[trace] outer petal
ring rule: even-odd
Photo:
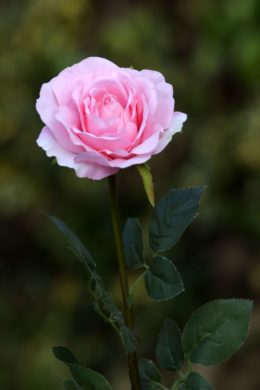
[[[132,153],[139,155],[144,154],[148,154],[150,153],[152,155],[158,144],[159,140],[159,132],[157,132],[148,138],[137,146],[132,149],[131,152]]]
[[[90,152],[84,152],[76,156],[74,161],[83,163],[83,162],[87,163],[91,161],[92,162],[98,163],[104,167],[109,167],[115,169],[114,173],[116,173],[119,169],[124,168],[126,168],[133,165],[140,164],[141,164],[149,160],[151,156],[150,154],[146,154],[139,156],[134,156],[136,155],[131,156],[130,155],[128,159],[119,158],[115,159],[106,159],[104,155],[103,157],[101,154]]]
[[[155,88],[156,88],[158,103],[156,111],[156,113],[153,118],[154,122],[154,123],[158,123],[165,129],[169,128],[170,124],[171,125],[174,108],[173,89],[172,85],[171,85],[167,83],[164,82],[156,84]]]
[[[61,105],[66,105],[70,101],[72,96],[72,92],[76,86],[82,82],[89,87],[98,77],[104,77],[110,75],[115,75],[119,70],[118,66],[114,64],[110,61],[103,58],[95,57],[89,57],[74,65],[63,70],[55,77],[50,81],[50,84],[58,102]]]
[[[117,65],[110,61],[104,58],[100,57],[89,57],[76,64],[71,67],[72,71],[78,73],[79,70],[83,74],[87,73],[91,73],[95,75],[99,74],[103,77],[108,74],[110,74],[116,71],[120,70],[120,69]]]
[[[130,157],[127,159],[114,159],[109,162],[110,166],[113,167],[122,168],[126,168],[135,165],[144,163],[150,159],[151,158],[151,154],[149,153],[150,154],[145,154],[138,156],[138,155]]]
[[[165,129],[169,127],[172,119],[172,115],[174,108],[173,89],[172,85],[166,82],[164,76],[159,72],[145,69],[139,72],[138,78],[142,78],[148,81],[149,80],[152,87],[146,89],[146,93],[144,92],[145,95],[149,94],[152,88],[153,94],[156,94],[156,101],[157,105],[155,111],[157,112],[153,116],[153,123],[160,123],[163,127]],[[147,87],[149,85],[147,82]]]
[[[54,93],[53,92],[51,87],[49,83],[44,83],[41,88],[40,93],[40,95],[36,102],[36,109],[40,116],[42,121],[47,125],[47,126],[52,127],[56,125],[55,115],[59,107],[58,102]]]
[[[75,154],[67,151],[68,150],[63,149],[53,136],[53,134],[48,127],[44,127],[41,132],[37,140],[36,141],[38,145],[39,146],[44,150],[45,150],[47,156],[50,157],[55,157],[57,161],[60,166],[66,166],[70,168],[74,168],[75,163],[74,162],[74,158]]]
[[[164,77],[160,72],[152,70],[144,69],[140,71],[140,73],[151,80],[154,84],[154,85],[158,83],[165,82],[165,78]]]
[[[112,175],[116,173],[119,169],[112,168],[103,166],[89,161],[90,162],[84,163],[76,163],[75,166],[75,170],[78,177],[83,178],[89,178],[95,180],[100,180],[104,178]]]
[[[168,144],[171,140],[173,135],[178,132],[181,131],[183,124],[186,120],[187,119],[187,115],[183,113],[179,112],[174,112],[173,118],[172,120],[172,124],[170,128],[164,131],[158,144],[158,145],[153,154],[157,154],[161,152]]]
[[[84,163],[79,163],[75,161],[75,154],[65,150],[58,144],[49,128],[44,126],[36,142],[43,150],[45,150],[48,157],[56,157],[57,163],[61,166],[65,166],[71,168],[75,170],[78,177],[86,177],[91,179],[98,180],[116,173],[118,169],[113,169],[109,167],[105,167],[92,162]]]

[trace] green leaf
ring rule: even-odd
[[[220,299],[207,303],[196,310],[190,318],[185,326],[183,333],[183,346],[186,354],[192,362],[208,366],[222,362],[234,354],[243,344],[248,333],[249,321],[252,308],[252,302],[248,300],[236,299],[228,299],[224,300]]]
[[[213,390],[213,388],[204,377],[199,374],[195,372],[191,372],[185,380],[179,387],[179,390]]]
[[[175,297],[185,290],[184,288],[182,280],[176,268],[170,260],[162,256],[158,255],[154,257],[152,262],[149,268],[145,274],[145,283],[146,289],[150,297],[158,301],[170,299]]]
[[[74,254],[83,263],[87,270],[90,278],[90,292],[93,298],[93,307],[100,316],[111,324],[120,336],[126,352],[133,352],[136,348],[136,338],[132,331],[126,326],[124,319],[120,311],[113,301],[111,295],[105,290],[102,278],[100,276],[96,271],[96,265],[91,255],[76,235],[66,224],[56,217],[50,216],[51,219],[62,233],[64,234],[69,241]]]
[[[64,363],[69,369],[73,377],[76,382],[82,389],[91,390],[112,390],[110,385],[106,378],[92,369],[81,366],[77,359],[70,350],[64,347],[59,346],[53,348],[53,352],[56,358]]]
[[[81,388],[73,379],[70,379],[66,380],[63,384],[64,388],[67,390],[82,390],[82,386]]]
[[[69,349],[65,347],[61,346],[56,346],[52,349],[55,357],[60,361],[66,364],[79,364],[79,362],[77,359]]]
[[[112,388],[106,378],[97,372],[89,368],[86,368],[82,366],[78,365],[70,365],[69,368],[72,375],[75,380],[83,389],[90,390],[112,390]]]
[[[155,252],[167,250],[174,246],[190,223],[197,214],[200,200],[204,187],[196,187],[191,188],[172,190],[158,202],[153,212],[149,230],[149,234],[150,246]]]
[[[161,378],[160,374],[156,366],[153,361],[146,359],[143,359],[139,360],[138,365],[140,377],[141,386],[142,390],[156,390],[160,388]]]
[[[121,323],[119,323],[119,327],[121,334],[122,339],[126,352],[134,352],[136,349],[136,338],[134,334],[125,324],[123,318]]]
[[[164,368],[168,370],[179,370],[183,366],[184,360],[184,355],[182,347],[181,333],[177,325],[174,320],[170,319],[166,319],[163,324],[160,332],[159,337],[156,348],[156,359],[160,367]]]
[[[91,267],[95,267],[95,262],[92,256],[74,232],[61,220],[54,216],[49,216],[50,218],[60,231],[65,235],[69,242],[71,246],[71,248],[73,252],[76,256],[83,264]]]
[[[125,257],[127,266],[131,269],[137,269],[143,267],[144,263],[143,256],[143,242],[142,229],[138,219],[134,218],[128,218],[125,225],[123,233],[123,240],[125,252]]]
[[[92,285],[92,292],[94,300],[94,308],[99,315],[107,320],[115,329],[119,334],[123,343],[126,352],[131,352],[135,351],[136,347],[136,338],[132,331],[129,329],[125,323],[122,313],[114,303],[110,294],[104,288],[102,280],[99,275],[95,271],[92,274],[93,281]]]
[[[136,166],[139,173],[142,179],[145,191],[147,195],[149,202],[154,208],[155,202],[154,187],[152,174],[151,173],[150,167],[146,164],[141,164],[143,165],[138,165]]]

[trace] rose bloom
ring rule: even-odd
[[[37,144],[44,149],[48,157],[55,157],[59,165],[74,169],[78,177],[85,177],[98,180],[116,173],[121,169],[134,165],[145,163],[154,155],[162,151],[170,141],[174,133],[179,132],[187,116],[183,113],[174,111],[173,87],[166,82],[162,74],[156,71],[148,70],[139,71],[129,68],[121,68],[106,59],[95,57],[89,57],[79,63],[65,69],[47,83],[42,85],[39,98],[36,104],[37,111],[45,125],[42,130],[37,140]]]

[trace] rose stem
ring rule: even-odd
[[[118,265],[123,304],[125,320],[128,327],[133,331],[134,322],[133,317],[133,313],[132,308],[129,307],[128,302],[129,288],[128,283],[127,272],[125,262],[124,253],[121,230],[120,225],[119,210],[118,206],[116,186],[116,175],[108,177],[109,184],[109,188],[111,207],[112,219],[114,231]],[[128,366],[129,376],[131,382],[132,390],[141,390],[140,384],[136,352],[128,352],[127,355]]]

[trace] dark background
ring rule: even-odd
[[[51,346],[59,344],[69,346],[85,364],[106,374],[117,390],[128,389],[125,359],[119,342],[111,329],[99,319],[90,306],[82,270],[66,247],[66,243],[41,210],[58,215],[75,230],[95,256],[99,269],[115,299],[119,300],[120,294],[116,269],[106,180],[96,182],[77,178],[72,170],[52,165],[35,143],[42,124],[35,110],[35,103],[41,84],[54,76],[62,69],[88,56],[103,56],[125,67],[159,69],[174,86],[177,110],[189,113],[182,135],[177,134],[166,150],[150,162],[155,180],[157,199],[172,187],[207,184],[208,188],[202,202],[200,215],[175,249],[167,254],[176,261],[186,286],[186,292],[173,302],[158,305],[149,300],[141,288],[136,295],[136,320],[140,338],[139,356],[153,358],[155,342],[162,319],[166,313],[183,325],[194,308],[211,299],[223,297],[241,297],[254,299],[255,305],[249,338],[240,352],[226,363],[203,371],[218,390],[258,390],[260,386],[260,307],[259,303],[260,281],[259,245],[260,222],[260,134],[259,130],[260,4],[258,0],[105,1],[69,0],[2,0],[0,4],[0,32],[1,36],[0,77],[1,108],[0,117],[0,388],[6,390],[33,390],[60,389],[62,381],[68,377],[67,370],[52,357]],[[120,200],[122,216],[138,216],[146,227],[150,211],[137,171],[133,168],[120,173]]]

